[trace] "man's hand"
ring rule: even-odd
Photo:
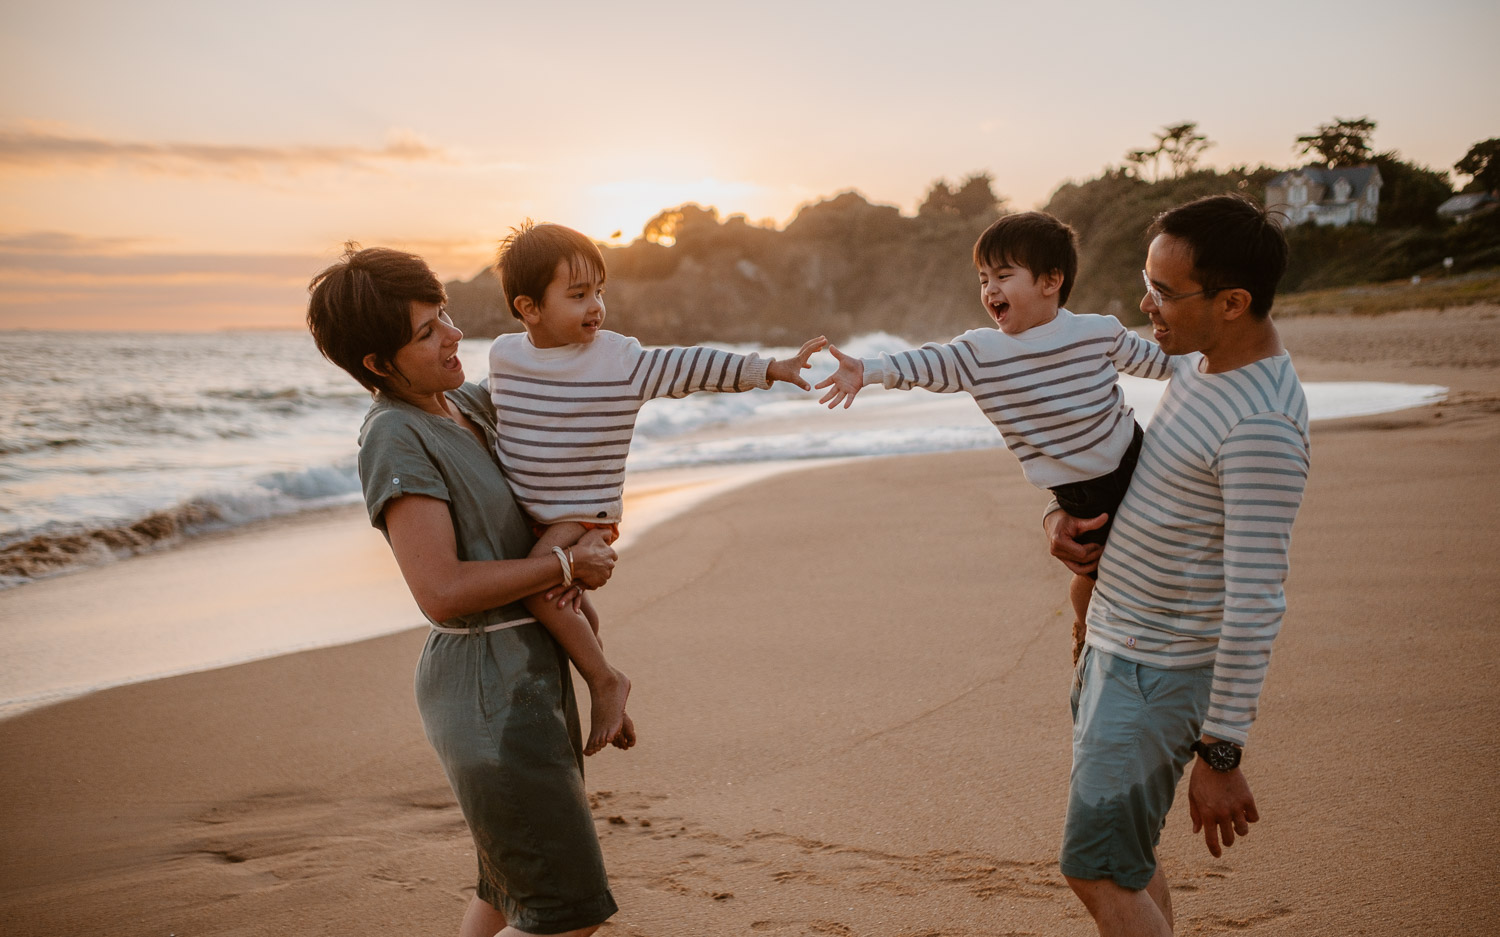
[[[864,385],[864,368],[861,360],[846,355],[830,344],[827,348],[839,364],[837,370],[816,385],[815,389],[830,388],[819,401],[832,409],[840,403],[847,409]]]
[[[1234,844],[1236,834],[1242,837],[1248,835],[1250,823],[1257,822],[1259,818],[1252,793],[1243,772],[1238,768],[1228,772],[1220,772],[1210,768],[1200,757],[1195,757],[1189,785],[1189,804],[1194,833],[1203,831],[1207,848],[1214,857],[1222,856],[1221,841],[1224,848]]]
[[[809,359],[815,353],[828,346],[827,337],[820,336],[804,343],[796,356],[788,359],[773,359],[767,367],[767,377],[771,382],[780,381],[794,384],[805,391],[813,388],[800,376],[800,371],[810,367]]]
[[[1095,570],[1103,550],[1100,544],[1084,544],[1077,542],[1076,537],[1085,532],[1099,528],[1108,521],[1109,514],[1102,514],[1086,520],[1073,517],[1059,508],[1044,517],[1043,526],[1048,538],[1050,553],[1076,574],[1086,574]]]

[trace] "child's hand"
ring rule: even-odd
[[[578,613],[582,614],[583,602],[585,592],[581,584],[576,583],[573,585],[565,587],[561,585],[556,586],[544,593],[544,598],[549,601],[554,601],[557,609],[569,608]]]
[[[816,389],[830,388],[818,402],[826,404],[830,409],[835,408],[841,401],[846,410],[852,403],[854,398],[864,385],[864,366],[860,359],[846,355],[830,344],[827,349],[839,363],[838,369],[822,381],[816,385]]]
[[[809,360],[812,354],[828,346],[827,337],[820,336],[804,343],[796,356],[785,360],[773,359],[767,367],[767,377],[771,382],[780,381],[794,384],[803,390],[811,390],[810,385],[800,376],[800,371],[810,367]]]

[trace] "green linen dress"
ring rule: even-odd
[[[559,933],[603,923],[617,910],[605,873],[600,847],[583,784],[583,750],[578,711],[565,652],[519,602],[434,624],[416,670],[416,696],[425,732],[437,753],[471,831],[478,854],[478,896],[504,913],[511,926],[535,934]],[[495,420],[487,389],[471,383],[448,393],[448,399],[487,435],[489,448],[458,424],[381,394],[370,408],[360,435],[359,472],[372,524],[386,533],[383,511],[389,502],[406,494],[430,496],[448,503],[460,560],[524,559],[534,542],[528,518],[517,505],[494,456]]]

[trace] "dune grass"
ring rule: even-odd
[[[1500,302],[1500,270],[1489,270],[1451,276],[1427,277],[1415,283],[1405,280],[1279,295],[1275,305],[1275,314],[1281,317],[1316,314],[1375,315],[1411,309],[1437,309]]]

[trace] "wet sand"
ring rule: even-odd
[[[175,549],[140,555],[105,567],[36,582],[0,593],[0,718],[104,688],[365,639],[411,628],[424,622],[383,539],[371,530],[362,506],[346,506],[271,520],[194,539]],[[808,463],[763,462],[750,465],[705,466],[632,475],[625,492],[629,520],[617,545],[622,551],[655,525],[705,499],[783,471],[808,467]]]
[[[1038,524],[1042,500],[1003,451],[856,461],[772,478],[722,495],[640,536],[599,601],[611,658],[636,681],[631,709],[643,737],[637,750],[591,758],[588,782],[620,912],[602,933],[654,935],[1087,935],[1093,930],[1054,867],[1068,767],[1066,571],[1045,555]],[[1304,379],[1435,382],[1455,389],[1451,401],[1418,410],[1314,425],[1313,475],[1295,532],[1288,612],[1245,763],[1263,820],[1218,861],[1192,835],[1181,798],[1162,841],[1181,934],[1438,934],[1483,932],[1495,914],[1497,795],[1493,726],[1500,715],[1500,634],[1489,542],[1500,526],[1500,308],[1288,320],[1282,330]],[[473,882],[470,841],[417,720],[409,686],[423,632],[419,631],[108,690],[0,721],[0,919],[8,936],[98,931],[125,934],[453,933]],[[312,601],[341,605],[361,578],[353,552],[320,556],[327,579]],[[227,614],[210,596],[156,598],[185,617]],[[292,550],[292,540],[269,537],[263,551]],[[138,600],[124,576],[115,602]]]

